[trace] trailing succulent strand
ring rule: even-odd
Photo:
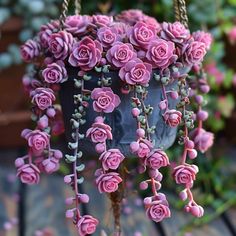
[[[144,198],[144,203],[146,211],[147,216],[152,220],[156,222],[160,222],[165,218],[170,217],[169,205],[164,194],[158,191],[161,187],[162,174],[159,171],[160,168],[169,165],[169,161],[168,157],[164,151],[159,148],[154,148],[155,144],[152,142],[151,135],[155,131],[155,127],[149,127],[148,116],[151,115],[153,109],[150,105],[146,106],[144,102],[147,95],[146,87],[134,86],[134,95],[132,98],[132,107],[133,105],[132,114],[136,120],[137,124],[137,128],[136,132],[137,136],[137,140],[130,144],[130,148],[132,153],[136,154],[139,159],[140,166],[139,167],[139,172],[144,173],[147,169],[148,176],[150,178],[140,183],[140,190],[146,190],[150,185],[151,189],[152,195],[153,196]]]
[[[16,160],[17,174],[23,183],[34,184],[39,183],[40,173],[45,172],[51,174],[59,168],[59,159],[63,158],[60,151],[51,148],[50,136],[60,134],[63,130],[61,110],[55,103],[60,83],[65,83],[72,78],[71,71],[74,70],[78,76],[73,82],[79,92],[74,94],[73,101],[76,108],[71,117],[72,133],[73,141],[68,143],[71,153],[66,154],[66,161],[72,164],[72,173],[65,176],[64,181],[71,186],[74,191],[74,196],[67,198],[66,203],[74,206],[66,212],[66,216],[72,219],[77,228],[78,235],[83,236],[94,233],[99,220],[89,215],[80,215],[79,204],[88,203],[89,199],[88,195],[79,192],[79,184],[83,182],[82,171],[84,167],[81,161],[84,140],[93,143],[99,160],[101,164],[95,173],[95,181],[100,193],[107,193],[111,199],[115,221],[116,236],[121,234],[120,217],[120,203],[123,197],[123,189],[125,179],[121,173],[123,171],[121,165],[125,157],[118,148],[109,146],[111,140],[117,139],[115,133],[107,121],[107,117],[126,104],[131,104],[133,120],[136,124],[136,139],[130,143],[130,156],[137,156],[139,163],[138,169],[140,173],[146,173],[149,178],[140,182],[140,189],[144,190],[150,188],[151,196],[144,199],[147,217],[158,223],[171,215],[166,197],[161,191],[161,185],[162,175],[159,169],[171,166],[173,177],[176,183],[185,187],[180,193],[181,200],[188,200],[185,210],[198,218],[203,215],[203,208],[195,202],[191,191],[198,169],[196,165],[187,163],[187,158],[193,159],[197,157],[197,151],[205,152],[213,143],[213,135],[203,129],[202,122],[207,119],[208,114],[203,109],[205,103],[202,94],[209,92],[205,74],[201,68],[201,64],[206,53],[209,49],[212,39],[208,33],[200,31],[191,34],[187,28],[179,22],[169,23],[165,22],[161,24],[151,17],[144,14],[138,10],[127,10],[114,17],[102,15],[76,15],[65,17],[42,26],[40,31],[33,40],[28,40],[21,48],[22,58],[27,62],[32,62],[36,68],[23,78],[23,83],[32,103],[33,120],[38,124],[34,130],[24,130],[21,135],[27,140],[29,148],[28,154]],[[157,145],[158,127],[150,123],[153,117],[155,100],[160,95],[161,99],[156,108],[166,128],[180,129],[179,134],[179,142],[183,147],[183,153],[176,165],[172,164],[161,145]],[[90,129],[82,132],[81,126],[88,120],[89,115],[86,110],[97,114],[93,123],[87,124]],[[162,90],[159,94],[150,86],[157,81],[156,86]],[[120,91],[119,96],[111,89],[116,86]],[[195,101],[196,115],[192,111],[192,105]],[[147,103],[149,96],[153,97],[151,104]],[[196,121],[197,127],[190,132]],[[116,72],[116,76],[109,78]],[[177,107],[172,104],[177,102]]]
[[[86,136],[90,138],[92,142],[96,144],[95,148],[96,152],[100,155],[99,159],[101,162],[101,168],[97,169],[95,173],[96,179],[96,184],[100,193],[108,193],[111,200],[112,206],[115,222],[115,230],[118,236],[121,232],[120,219],[120,210],[121,212],[120,204],[123,197],[121,188],[122,187],[118,185],[123,181],[119,173],[119,168],[122,162],[125,158],[119,149],[108,149],[107,140],[112,140],[112,130],[109,125],[105,124],[106,118],[105,114],[110,113],[120,104],[120,99],[118,95],[114,94],[110,87],[106,87],[112,84],[111,78],[106,76],[109,71],[109,66],[105,65],[96,68],[97,73],[102,76],[98,80],[98,88],[94,88],[91,92],[91,98],[93,101],[93,108],[94,112],[98,112],[100,114],[95,119],[95,121],[92,125],[87,131]],[[107,99],[110,99],[110,102],[107,107]]]
[[[75,86],[78,90],[80,87],[80,92],[74,96],[75,111],[72,115],[71,121],[73,133],[72,131],[72,137],[73,141],[68,143],[68,148],[72,150],[72,154],[65,154],[66,162],[72,164],[72,174],[67,175],[63,178],[65,183],[71,185],[74,192],[74,196],[66,198],[66,205],[75,205],[75,207],[71,209],[67,210],[66,215],[67,218],[72,218],[73,222],[76,226],[78,230],[79,235],[91,234],[95,232],[98,222],[99,221],[90,215],[81,215],[79,208],[79,203],[85,204],[89,202],[89,197],[87,194],[83,194],[79,193],[78,185],[83,184],[84,178],[79,176],[79,173],[85,169],[85,165],[79,162],[83,155],[82,151],[79,150],[79,146],[80,140],[84,139],[85,134],[81,133],[80,128],[86,121],[84,117],[86,114],[86,107],[88,107],[87,96],[87,92],[84,88],[84,79],[75,79]]]

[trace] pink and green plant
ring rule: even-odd
[[[89,203],[89,195],[80,193],[77,185],[83,182],[81,174],[85,166],[79,161],[83,154],[78,143],[85,138],[91,140],[97,153],[101,164],[95,173],[95,181],[99,192],[110,194],[111,201],[116,201],[116,193],[122,193],[121,186],[125,180],[122,176],[122,166],[127,158],[118,148],[108,148],[107,142],[113,139],[112,129],[106,122],[106,114],[114,112],[121,102],[122,98],[115,94],[110,86],[113,81],[106,74],[113,70],[118,74],[120,79],[117,83],[124,95],[131,94],[130,106],[132,107],[131,115],[137,125],[136,136],[130,144],[130,154],[136,156],[139,162],[139,174],[146,173],[149,177],[140,183],[140,190],[151,188],[151,196],[143,199],[147,217],[156,222],[160,221],[171,216],[169,205],[165,194],[161,193],[161,181],[163,177],[160,168],[172,167],[172,174],[176,184],[183,186],[180,196],[181,201],[189,200],[184,209],[195,217],[201,217],[204,213],[204,209],[193,200],[192,188],[199,168],[195,165],[187,163],[187,158],[192,159],[197,158],[197,150],[204,152],[208,150],[213,143],[213,134],[204,130],[201,123],[208,118],[208,113],[202,109],[203,97],[198,93],[207,93],[209,89],[206,78],[201,66],[204,57],[212,41],[210,34],[200,31],[191,34],[187,28],[179,22],[171,23],[161,23],[137,10],[127,10],[114,17],[102,15],[89,16],[85,15],[68,16],[63,25],[57,21],[51,22],[43,26],[34,40],[27,41],[20,49],[24,60],[35,64],[35,70],[24,79],[25,88],[28,92],[32,102],[33,119],[37,122],[36,130],[25,129],[22,133],[22,137],[28,141],[28,155],[16,159],[17,174],[24,183],[32,184],[39,183],[42,171],[50,174],[58,170],[62,152],[51,148],[50,141],[56,121],[60,122],[57,118],[61,113],[60,109],[55,105],[58,84],[67,81],[69,76],[69,68],[73,67],[78,70],[78,76],[75,80],[75,87],[81,91],[73,97],[76,108],[71,118],[73,142],[69,142],[68,146],[72,152],[65,155],[65,160],[73,165],[73,172],[64,177],[64,182],[72,187],[74,191],[74,196],[67,198],[65,203],[75,206],[66,211],[66,217],[72,219],[78,230],[78,234],[82,236],[94,233],[99,221],[90,215],[81,215],[79,203]],[[159,105],[165,124],[171,128],[180,127],[179,143],[183,145],[183,152],[178,164],[173,166],[164,150],[153,142],[152,135],[158,127],[150,127],[148,118],[152,115],[153,107],[145,103],[148,93],[149,83],[152,79],[161,84],[162,92],[162,99]],[[86,110],[90,104],[90,99],[96,118],[90,128],[83,134],[80,128],[86,123]],[[96,71],[100,77],[97,81],[97,87],[91,91],[85,87],[88,80],[92,79],[89,72]],[[170,108],[168,102],[171,98],[178,101],[176,109]],[[177,89],[166,91],[166,85],[177,82]],[[196,102],[198,109],[196,114],[191,110],[190,101]],[[116,233],[120,236],[121,229],[119,223],[116,218]],[[196,73],[194,82],[187,72],[191,70]],[[194,120],[199,124],[190,134],[189,129],[194,129]],[[60,129],[56,133],[63,131],[63,127],[59,125]]]

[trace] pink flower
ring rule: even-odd
[[[214,137],[213,133],[207,131],[201,128],[197,128],[190,133],[190,137],[193,139],[195,146],[195,148],[203,153],[205,152],[213,145]]]
[[[159,22],[153,17],[147,16],[148,15],[143,15],[143,17],[142,21],[146,23],[148,25],[150,25],[154,27],[157,33],[159,33],[161,30],[161,26]]]
[[[179,22],[170,23],[164,22],[162,25],[161,37],[167,40],[169,40],[176,43],[181,43],[181,44],[190,38],[190,33],[188,29],[186,29],[184,25]]]
[[[136,24],[137,22],[142,20],[144,15],[142,11],[141,10],[133,9],[129,9],[131,10],[126,10],[121,12],[120,14],[116,16],[116,20],[122,22],[123,22],[132,26]]]
[[[90,37],[86,36],[79,42],[74,45],[72,52],[69,58],[69,62],[72,66],[76,67],[80,67],[82,71],[88,71],[92,69],[101,61],[102,55],[102,46],[97,40],[93,41]]]
[[[39,177],[40,171],[34,164],[24,164],[24,165],[20,167],[17,171],[17,175],[20,179],[22,183],[29,184],[29,185],[38,184],[40,180],[40,175]]]
[[[21,57],[25,62],[29,62],[36,57],[39,56],[40,52],[40,47],[39,43],[35,41],[30,39],[31,40],[27,40],[24,45],[23,44],[20,48]]]
[[[109,193],[117,191],[119,183],[123,182],[122,181],[122,180],[118,173],[114,172],[107,172],[109,173],[99,175],[96,179],[96,183],[98,187],[99,192],[102,193],[104,192]]]
[[[51,34],[48,45],[49,45],[49,50],[55,58],[59,60],[63,60],[67,58],[69,55],[71,51],[73,44],[74,40],[72,34],[69,33],[65,31],[59,31],[61,32]]]
[[[136,46],[139,47],[146,49],[152,40],[156,39],[157,30],[151,25],[149,25],[143,22],[137,22],[128,32],[128,36],[131,43]]]
[[[77,223],[78,232],[80,236],[85,236],[89,234],[89,235],[94,233],[96,231],[96,227],[98,224],[98,220],[93,217],[89,215],[85,215],[79,219]]]
[[[42,164],[44,168],[44,171],[48,174],[50,174],[57,171],[58,170],[60,166],[59,165],[59,160],[55,158],[49,158],[44,160],[43,160]]]
[[[203,216],[204,215],[204,211],[203,207],[200,207],[202,206],[196,204],[195,202],[191,201],[185,206],[185,211],[188,212],[189,212],[194,216],[199,218]]]
[[[168,41],[161,39],[156,39],[149,44],[147,54],[146,52],[146,57],[151,64],[152,64],[153,68],[157,68],[164,69],[177,60],[177,55],[174,54],[175,50],[175,46],[173,42]]]
[[[171,110],[167,110],[163,115],[164,120],[166,124],[172,127],[175,127],[180,124],[182,116],[182,113],[179,111],[172,109]]]
[[[49,143],[49,137],[48,133],[38,130],[33,130],[33,131],[29,129],[24,129],[21,134],[21,136],[27,140],[29,146],[35,154],[37,154],[42,153],[45,148],[47,148],[47,147]]]
[[[192,34],[192,35],[194,39],[194,41],[196,41],[204,43],[207,50],[209,50],[212,43],[213,39],[211,34],[203,31],[197,31]]]
[[[198,167],[195,165],[185,164],[184,164],[174,167],[173,176],[177,184],[182,184],[186,186],[186,188],[191,188],[195,179],[196,179],[196,175],[198,171]]]
[[[132,153],[136,154],[138,157],[143,158],[149,155],[150,152],[152,147],[153,147],[152,143],[149,140],[145,139],[140,139],[139,142],[135,142],[130,144],[130,148]]]
[[[119,72],[119,76],[121,79],[122,80],[128,84],[133,85],[137,84],[146,85],[149,81],[151,77],[152,67],[150,64],[146,63],[145,63],[141,60],[137,58],[135,59],[134,59],[125,64],[125,66],[121,68]]]
[[[235,44],[236,40],[236,26],[235,26],[233,27],[232,27],[230,31],[228,33],[228,37],[231,44]]]
[[[160,169],[158,168],[162,167],[166,166],[170,164],[169,161],[167,154],[163,151],[159,149],[154,149],[153,151],[149,153],[149,155],[145,159],[144,164],[148,166],[153,169]]]
[[[165,218],[169,218],[171,215],[168,203],[164,194],[158,193],[158,195],[153,197],[148,197],[144,199],[144,203],[147,217],[155,222],[159,222],[163,220]]]
[[[40,44],[43,48],[47,48],[49,43],[50,37],[53,32],[54,31],[56,30],[57,31],[59,27],[59,21],[57,20],[53,20],[55,21],[52,21],[44,25],[42,25],[38,34]]]
[[[117,32],[117,33],[122,39],[126,37],[126,35],[127,29],[131,26],[126,25],[125,23],[119,22],[113,22],[110,26],[110,27],[115,29]]]
[[[117,28],[111,27],[103,27],[99,29],[98,28],[97,35],[99,40],[104,48],[107,48],[113,46],[116,41],[120,41],[121,39],[121,38],[118,33],[116,29]]]
[[[187,65],[192,65],[201,63],[206,53],[206,47],[205,43],[200,42],[196,41],[193,41],[189,43],[183,51],[183,62]]]
[[[50,83],[59,83],[64,82],[67,78],[67,71],[63,62],[62,61],[58,61],[47,65],[47,67],[42,71],[42,75],[45,81],[45,82]]]
[[[105,87],[101,88],[94,88],[91,94],[91,98],[95,101],[93,101],[93,108],[96,112],[100,112],[111,113],[120,103],[121,102],[119,96],[113,93],[112,89],[109,87]]]
[[[125,65],[127,62],[136,57],[136,53],[132,45],[127,43],[116,42],[108,51],[106,57],[109,62],[114,66],[118,68],[119,68]]]
[[[72,15],[74,16],[69,16],[66,18],[64,26],[66,30],[67,31],[73,35],[75,36],[79,36],[86,32],[88,24],[92,21],[91,20],[90,16],[84,15]]]
[[[115,170],[119,167],[120,163],[124,160],[125,157],[123,155],[120,151],[119,149],[110,149],[107,151],[102,153],[99,159],[102,163],[102,165],[104,170],[108,170],[110,169]]]
[[[86,137],[90,137],[92,141],[92,142],[97,143],[102,143],[106,141],[108,139],[112,139],[111,127],[108,125],[104,124],[103,118],[101,117],[97,117],[92,125],[92,127],[88,129],[86,133]]]
[[[107,26],[108,26],[113,22],[113,18],[112,16],[100,15],[93,15],[92,18],[92,23],[100,27]]]
[[[43,87],[41,88],[37,88],[31,92],[32,102],[33,103],[41,110],[44,110],[52,106],[53,100],[54,102],[56,98],[55,97],[53,90],[49,88],[45,88]]]

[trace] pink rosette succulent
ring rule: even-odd
[[[50,174],[57,171],[58,170],[60,166],[59,164],[59,160],[55,158],[50,158],[43,160],[42,163],[44,170],[47,174]]]
[[[101,61],[103,48],[102,47],[101,43],[100,43],[96,40],[92,40],[90,37],[86,36],[79,42],[75,44],[72,50],[72,52],[68,60],[71,65],[75,67],[80,67],[81,70],[86,71],[92,70],[97,64]]]
[[[30,39],[26,41],[25,44],[20,47],[21,58],[26,62],[30,62],[32,60],[36,57],[39,56],[40,52],[40,44],[36,41]]]
[[[113,21],[113,17],[112,16],[102,15],[93,15],[92,18],[92,23],[99,27],[109,26]]]
[[[125,66],[120,69],[119,74],[120,79],[128,84],[133,85],[137,84],[142,85],[146,85],[149,81],[151,77],[152,68],[151,64],[143,62],[143,61],[137,58],[134,59],[125,64]]]
[[[32,97],[32,103],[36,105],[40,110],[44,110],[52,106],[53,100],[54,102],[56,98],[55,97],[53,90],[49,88],[45,88],[43,87],[41,88],[37,88],[31,92],[30,96]]]
[[[111,127],[108,125],[104,124],[104,122],[103,118],[99,116],[99,117],[96,118],[94,123],[93,123],[91,128],[88,129],[86,133],[86,137],[90,137],[93,143],[102,143],[106,141],[108,139],[112,139]]]
[[[174,168],[173,172],[173,176],[177,184],[182,184],[186,186],[186,188],[191,188],[193,185],[194,180],[196,179],[196,175],[198,172],[198,167],[196,165],[192,165],[188,164],[184,163],[186,164],[179,165],[175,167]]]
[[[47,67],[42,71],[42,75],[44,79],[45,82],[50,83],[61,83],[66,81],[67,79],[67,71],[63,62],[64,61],[58,61],[47,65]]]
[[[154,27],[157,33],[158,34],[161,30],[162,28],[159,22],[153,17],[151,17],[147,15],[143,15],[143,17],[142,21],[146,23],[148,25],[150,25]]]
[[[115,170],[119,167],[120,163],[124,160],[125,157],[123,155],[120,151],[119,149],[109,149],[109,150],[102,153],[99,159],[102,163],[103,169],[107,171],[108,170],[110,169]]]
[[[43,152],[45,148],[49,145],[49,134],[43,131],[37,130],[24,129],[21,134],[21,136],[27,140],[29,146],[35,154],[39,154]]]
[[[64,31],[59,31],[59,32],[51,34],[50,37],[48,44],[48,49],[57,60],[62,60],[66,59],[69,55],[72,49],[73,43],[74,43],[74,39],[71,33]]]
[[[169,159],[166,153],[163,151],[159,149],[154,149],[154,150],[150,152],[148,156],[145,158],[144,163],[144,164],[153,169],[159,169],[160,167],[164,167],[170,164],[169,161]]]
[[[194,41],[196,41],[204,43],[207,50],[209,50],[211,46],[213,39],[211,34],[203,31],[195,31],[197,32],[193,32],[192,35],[194,39]]]
[[[132,153],[136,154],[138,157],[143,158],[149,155],[150,152],[153,146],[153,145],[149,140],[145,139],[141,139],[137,142],[134,142],[130,144],[130,148]]]
[[[77,225],[78,232],[80,236],[84,236],[92,234],[96,231],[96,228],[98,224],[99,223],[97,219],[96,219],[90,215],[85,215],[83,216],[78,220]]]
[[[115,29],[117,32],[117,33],[122,39],[126,37],[126,33],[128,29],[130,26],[125,24],[126,23],[118,22],[113,22],[110,26],[110,27]]]
[[[163,220],[165,218],[169,218],[171,215],[170,208],[169,210],[169,205],[164,194],[158,193],[157,195],[152,197],[148,197],[144,199],[144,203],[147,217],[155,222],[159,222]]]
[[[163,22],[162,25],[161,37],[164,39],[169,40],[176,43],[180,43],[181,44],[185,42],[190,38],[190,34],[189,30],[185,28],[185,27],[182,23],[178,22],[171,23]]]
[[[99,192],[102,193],[110,193],[114,192],[118,190],[118,186],[122,181],[121,176],[120,178],[119,173],[113,172],[109,172],[104,174],[99,175],[96,179],[96,183],[98,187]]]
[[[154,40],[148,45],[148,49],[146,55],[146,57],[151,64],[152,64],[153,68],[165,69],[166,68],[177,60],[177,55],[175,55],[175,46],[173,42],[164,40],[159,38],[159,39]]]
[[[99,40],[104,48],[108,48],[112,46],[115,42],[120,41],[121,41],[121,37],[118,33],[117,29],[114,27],[100,27],[102,28],[98,29],[97,34]]]
[[[201,128],[197,128],[190,133],[190,137],[193,139],[195,146],[195,148],[203,153],[205,152],[213,145],[214,137],[213,133],[207,131]]]
[[[120,102],[121,102],[119,96],[113,93],[112,89],[109,87],[104,87],[100,88],[94,88],[91,94],[91,98],[95,101],[93,101],[93,108],[96,112],[100,112],[111,113],[115,108],[119,106]]]
[[[29,185],[38,184],[40,180],[40,170],[33,164],[24,164],[24,165],[20,167],[17,171],[17,175],[20,179],[22,183],[29,184]]]
[[[123,66],[132,59],[136,57],[137,56],[135,51],[132,45],[128,43],[116,42],[108,51],[106,55],[107,60],[114,66],[117,68],[119,68]]]
[[[72,15],[74,16],[70,16],[66,17],[64,26],[66,31],[67,31],[73,35],[75,36],[79,36],[84,34],[85,32],[86,34],[87,27],[91,21],[91,17],[86,15]]]
[[[137,22],[128,32],[127,34],[131,43],[138,48],[147,49],[151,41],[157,38],[156,34],[157,34],[156,28],[143,22]]]
[[[116,16],[116,20],[121,21],[119,22],[123,22],[132,26],[136,24],[137,22],[142,20],[144,15],[142,11],[137,9],[132,9],[128,10],[125,10],[121,12],[121,13]]]
[[[181,112],[174,109],[170,109],[172,110],[167,110],[163,115],[164,120],[166,124],[172,127],[175,127],[179,125],[181,121],[182,117],[182,113]]]
[[[197,41],[192,41],[186,45],[183,49],[183,63],[187,65],[193,65],[201,63],[206,53],[206,47],[205,43]]]
[[[54,31],[58,31],[60,24],[59,26],[59,21],[57,20],[53,20],[55,21],[52,21],[44,25],[42,25],[38,34],[39,40],[40,45],[44,48],[47,48],[48,46],[49,40],[51,35]]]

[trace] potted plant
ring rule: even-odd
[[[162,176],[159,169],[170,166],[170,161],[164,150],[172,144],[175,138],[177,126],[182,127],[179,131],[179,142],[183,147],[183,153],[178,163],[172,165],[172,172],[175,182],[183,186],[180,197],[183,201],[188,200],[184,210],[197,217],[201,217],[205,210],[195,202],[191,190],[199,168],[195,164],[187,164],[187,157],[193,159],[197,157],[197,150],[204,152],[213,144],[213,134],[203,130],[202,123],[209,116],[202,108],[204,104],[203,97],[197,93],[207,93],[209,89],[201,63],[211,43],[211,36],[207,33],[200,31],[190,34],[187,25],[187,14],[178,14],[186,9],[182,3],[176,7],[178,21],[171,23],[164,22],[161,24],[151,17],[146,15],[139,10],[127,10],[113,17],[104,15],[80,15],[66,16],[68,2],[64,0],[62,14],[59,20],[43,25],[35,38],[26,42],[21,48],[21,54],[25,61],[34,63],[34,70],[23,80],[32,102],[33,119],[38,123],[35,130],[24,129],[21,136],[27,140],[29,147],[28,154],[16,160],[17,174],[22,182],[30,184],[39,183],[41,172],[52,173],[59,169],[59,161],[63,156],[61,152],[52,148],[50,144],[50,136],[61,131],[62,127],[59,117],[63,113],[70,152],[64,156],[66,161],[72,164],[72,173],[64,177],[64,182],[72,187],[75,193],[72,197],[65,199],[68,205],[74,206],[66,212],[66,218],[72,218],[80,236],[95,233],[98,220],[92,215],[81,215],[78,204],[89,203],[89,195],[78,192],[78,185],[84,180],[81,174],[85,166],[80,160],[85,155],[97,155],[101,164],[95,172],[95,181],[100,193],[105,193],[111,198],[115,222],[115,235],[121,235],[121,228],[119,220],[120,204],[124,194],[124,184],[125,163],[128,158],[138,158],[139,164],[137,168],[139,174],[147,173],[148,178],[140,182],[140,189],[144,190],[150,187],[152,195],[143,200],[148,218],[158,223],[171,215],[168,202],[165,195],[160,192]],[[58,90],[62,111],[54,106]],[[195,101],[196,113],[190,110],[190,101]],[[195,120],[198,125],[190,134],[188,129],[193,129]]]

